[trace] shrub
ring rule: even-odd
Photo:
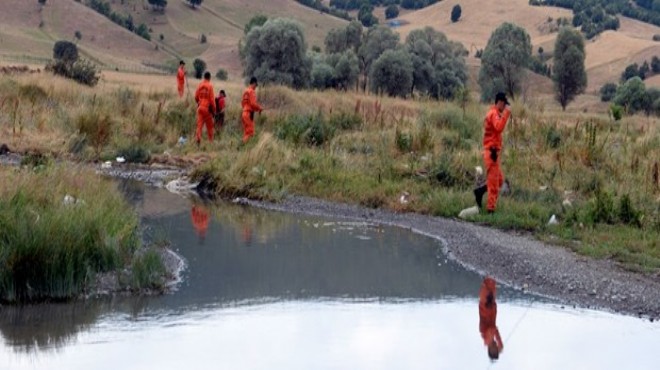
[[[412,151],[413,139],[412,134],[408,132],[402,132],[397,127],[395,134],[395,143],[398,150],[403,153],[407,153]]]
[[[601,101],[604,102],[608,102],[612,100],[616,94],[617,86],[615,83],[607,83],[601,87],[600,91]]]
[[[615,121],[619,121],[623,117],[624,109],[622,106],[615,104],[611,104],[610,107],[610,112],[612,116],[612,117]]]
[[[623,223],[629,225],[633,225],[642,228],[641,217],[641,213],[635,209],[629,196],[627,194],[620,198],[618,212],[619,220]]]
[[[207,65],[205,61],[199,58],[195,58],[193,62],[193,67],[195,71],[195,76],[198,80],[202,78],[205,71],[206,71]]]
[[[546,133],[546,143],[549,147],[554,149],[558,148],[561,144],[561,135],[557,128],[553,126],[550,126]]]
[[[159,37],[160,41],[164,41],[164,34],[160,34]]]
[[[385,13],[386,19],[391,19],[395,18],[399,16],[399,9],[397,5],[395,4],[391,4],[386,8]]]
[[[219,80],[224,81],[226,81],[228,78],[228,72],[224,69],[220,68],[216,73],[215,77]]]
[[[63,61],[68,63],[72,63],[78,60],[78,51],[77,47],[74,43],[67,41],[58,41],[54,44],[53,53],[53,59]]]
[[[134,259],[131,267],[132,275],[132,287],[137,290],[148,289],[161,289],[164,287],[165,281],[164,277],[166,270],[158,253],[154,250],[148,250]]]
[[[122,148],[117,151],[117,156],[121,156],[125,158],[127,162],[134,163],[147,163],[150,158],[150,153],[148,149],[139,144],[133,144],[127,147]]]
[[[184,102],[177,102],[177,103],[170,105],[164,113],[164,120],[167,125],[176,131],[177,135],[184,136],[189,136],[193,133],[196,120],[196,112],[194,106],[189,106]]]
[[[205,44],[207,42],[207,38],[205,34],[202,34],[200,38],[200,42],[203,44]]]
[[[338,128],[345,130],[351,130],[360,127],[362,124],[362,118],[359,114],[353,113],[349,113],[341,112],[339,113],[335,113],[330,115],[328,119],[328,123],[331,127]]]
[[[451,21],[454,23],[458,22],[462,14],[462,10],[460,5],[456,4],[452,9],[451,14]]]
[[[80,31],[78,30],[76,30],[74,34],[74,37],[79,40],[82,38],[82,35]]]
[[[592,222],[597,223],[605,223],[610,224],[614,223],[616,214],[615,212],[614,201],[612,195],[602,189],[598,188],[596,191],[596,197],[589,211],[589,216]]]
[[[305,143],[314,146],[320,146],[332,138],[335,132],[334,128],[328,124],[320,113],[315,115],[293,115],[285,118],[276,123],[276,127],[275,134],[278,139],[290,141],[295,144]]]
[[[83,113],[76,119],[76,127],[80,134],[84,135],[89,143],[95,148],[97,155],[99,155],[102,149],[109,141],[114,123],[111,119],[109,115],[99,113],[95,110]]]

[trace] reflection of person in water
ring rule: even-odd
[[[199,204],[193,203],[191,214],[193,225],[201,241],[205,240],[205,236],[208,229],[209,219],[209,212],[207,208],[203,204]]]
[[[489,277],[485,277],[483,281],[479,295],[479,329],[484,342],[488,349],[488,355],[490,359],[494,360],[498,359],[503,349],[503,344],[496,323],[497,310],[496,297],[496,281]]]

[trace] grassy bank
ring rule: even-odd
[[[241,86],[231,84],[220,86],[229,92],[227,125],[215,143],[205,142],[199,150],[190,140],[183,147],[176,144],[180,135],[190,138],[194,125],[194,106],[189,99],[180,101],[167,90],[153,90],[152,84],[127,88],[125,84],[102,83],[96,90],[88,90],[57,79],[26,77],[0,81],[0,91],[10,95],[1,106],[0,127],[16,148],[36,149],[77,160],[109,159],[122,152],[137,161],[162,160],[174,157],[197,163],[196,176],[213,178],[221,195],[241,195],[276,200],[290,193],[402,211],[456,218],[461,209],[473,206],[474,167],[482,164],[480,149],[482,121],[488,107],[472,101],[462,104],[390,99],[352,93],[318,92],[297,92],[278,87],[259,88],[259,101],[269,109],[257,119],[257,138],[244,148],[240,144],[239,103]],[[584,255],[617,260],[629,268],[649,272],[660,272],[660,193],[657,168],[660,155],[660,129],[656,119],[638,115],[614,122],[606,114],[578,112],[564,113],[544,99],[528,99],[526,104],[517,103],[505,135],[503,169],[513,191],[502,198],[495,216],[477,215],[472,221],[508,230],[529,232],[544,240],[564,245]],[[29,90],[43,90],[47,97],[30,104]],[[546,225],[553,214],[561,221],[557,226]],[[403,193],[410,194],[407,202],[399,201]],[[17,109],[12,101],[21,101]]]
[[[137,216],[113,185],[89,171],[49,164],[45,160],[33,161],[22,169],[0,167],[0,301],[19,302],[68,299],[90,291],[95,286],[97,274],[114,272],[126,268],[134,273],[124,277],[120,283],[126,289],[137,289],[158,286],[163,278],[163,266],[160,260],[152,261],[154,252],[144,252],[141,247]]]

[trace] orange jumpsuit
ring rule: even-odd
[[[497,308],[496,299],[496,283],[492,278],[486,277],[483,282],[479,294],[479,319],[480,317],[479,328],[485,346],[489,346],[494,341],[498,349],[498,353],[502,351],[503,347],[503,343],[498,329],[496,325]]]
[[[205,237],[206,232],[208,228],[209,220],[209,213],[207,209],[203,206],[193,205],[191,212],[191,217],[193,222],[193,226],[197,232],[200,237]]]
[[[215,100],[215,95],[211,83],[207,80],[203,80],[198,87],[195,93],[195,100],[198,104],[197,115],[196,142],[200,143],[201,139],[203,125],[206,124],[207,133],[210,141],[213,141],[213,128],[214,124],[213,119],[213,113],[216,109]]]
[[[243,111],[242,114],[242,121],[244,129],[243,143],[246,143],[254,134],[254,119],[253,121],[254,112],[262,112],[262,107],[257,103],[255,90],[250,85],[244,92],[242,96],[242,101],[241,103]]]
[[[183,97],[184,93],[185,75],[185,71],[182,65],[178,68],[177,77],[177,86],[179,97]]]
[[[504,181],[504,177],[500,167],[502,143],[502,133],[505,128],[511,112],[507,109],[501,114],[496,106],[492,106],[484,121],[484,139],[483,144],[484,150],[483,155],[487,173],[487,187],[488,193],[487,210],[494,211],[496,207],[500,189]]]

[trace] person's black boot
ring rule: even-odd
[[[487,192],[487,186],[483,185],[479,187],[475,189],[474,188],[473,194],[474,192],[476,202],[480,210],[481,208],[482,210],[482,203],[484,194]]]

